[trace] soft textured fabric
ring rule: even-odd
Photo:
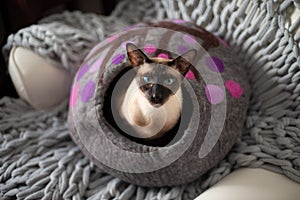
[[[88,13],[83,14],[79,11],[71,12],[66,11],[62,13],[51,15],[28,27],[23,28],[16,33],[9,36],[6,43],[3,48],[4,57],[8,60],[10,50],[15,46],[20,46],[32,50],[44,58],[48,62],[54,66],[58,67],[62,67],[69,71],[69,72],[73,77],[83,60],[92,47],[112,33],[121,30],[128,25],[128,22],[120,20],[113,16],[109,17]]]
[[[230,174],[223,179],[219,182],[204,192],[198,197],[194,200],[223,200],[221,199],[239,200],[243,199],[244,200],[265,200],[269,199],[276,200],[295,200],[299,199],[300,193],[300,187],[299,183],[292,181],[283,175],[259,168],[243,168],[235,171]]]
[[[251,86],[250,102],[243,133],[234,147],[221,162],[204,176],[191,183],[177,187],[145,188],[126,183],[102,172],[80,152],[79,148],[69,138],[66,126],[66,110],[60,107],[52,112],[36,111],[22,101],[9,98],[0,99],[1,164],[0,177],[1,198],[6,199],[63,199],[107,199],[111,198],[124,199],[192,199],[233,171],[242,167],[258,167],[280,173],[300,184],[299,163],[299,131],[300,123],[298,119],[300,115],[299,98],[299,19],[292,13],[299,12],[300,5],[298,1],[257,1],[253,0],[237,1],[209,0],[150,1],[146,0],[129,0],[121,2],[112,15],[128,23],[135,23],[139,21],[168,18],[179,18],[195,22],[210,31],[223,38],[245,58],[245,66]],[[7,51],[11,49],[12,45],[23,46],[33,50],[59,66],[72,67],[64,62],[75,58],[79,64],[86,55],[80,55],[83,51],[82,45],[86,47],[85,54],[89,51],[89,42],[81,40],[78,34],[86,34],[86,28],[69,29],[65,27],[80,27],[95,24],[90,22],[99,20],[98,16],[93,19],[84,14],[70,12],[54,16],[43,24],[57,30],[57,34],[41,24],[34,27],[42,27],[47,31],[35,32],[30,28],[23,29],[12,36],[8,42]],[[55,39],[65,35],[65,30],[70,30],[70,37],[66,37],[59,43],[54,43]],[[112,22],[107,27],[121,28]],[[50,45],[42,45],[45,36]],[[77,49],[75,55],[70,50]],[[92,30],[98,32],[102,28]],[[36,36],[42,36],[35,41]],[[61,52],[60,46],[65,47]],[[96,39],[94,44],[100,41]],[[46,51],[49,47],[52,51]]]
[[[85,60],[74,79],[70,100],[69,118],[72,135],[75,141],[92,160],[96,164],[105,171],[126,181],[145,186],[168,186],[184,184],[193,181],[217,164],[220,160],[224,158],[241,133],[245,119],[249,97],[249,89],[248,80],[242,62],[233,50],[224,42],[202,28],[180,20],[154,22],[153,23],[133,25],[130,29],[111,36],[94,47]],[[196,49],[198,53],[194,61],[190,61],[196,69],[191,69],[183,84],[187,91],[183,96],[183,107],[178,130],[170,130],[175,138],[163,147],[149,146],[136,143],[122,134],[117,123],[113,124],[107,120],[113,113],[108,113],[110,109],[121,110],[111,103],[116,98],[123,98],[120,94],[109,97],[108,93],[112,93],[115,89],[117,94],[128,88],[128,81],[133,81],[128,74],[124,82],[120,82],[124,75],[119,78],[119,82],[115,83],[115,87],[109,87],[116,76],[129,65],[127,61],[126,43],[133,43],[139,48],[148,53],[149,57],[164,57],[173,59],[191,49]]]
[[[9,63],[8,68],[10,76],[19,96],[32,106],[37,109],[50,109],[59,104],[66,99],[69,95],[70,85],[72,84],[72,80],[73,76],[64,69],[56,67],[50,64],[44,59],[42,57],[28,49],[21,47],[16,47],[11,50],[9,59]]]

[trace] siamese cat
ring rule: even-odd
[[[185,76],[189,70],[192,62],[196,54],[196,50],[191,50],[174,59],[168,59],[156,57],[149,57],[141,50],[133,44],[129,43],[126,46],[129,65],[135,69],[136,75],[131,82],[126,90],[120,109],[120,114],[124,120],[126,120],[133,130],[132,136],[146,140],[151,140],[159,138],[174,127],[180,118],[183,100],[181,85]]]

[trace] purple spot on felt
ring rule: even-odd
[[[114,35],[110,37],[106,40],[109,42],[112,42],[113,41],[119,37],[118,35]]]
[[[224,70],[224,65],[221,59],[220,59],[216,57],[207,57],[206,59],[206,63],[207,65],[212,71],[217,72],[223,72]]]
[[[197,42],[194,36],[187,34],[183,36],[183,39],[186,43],[191,44],[195,44]]]
[[[225,96],[225,93],[224,92],[219,86],[211,84],[208,84],[205,89],[206,96],[209,102],[214,105],[219,103],[223,101]]]
[[[194,80],[195,78],[194,74],[190,69],[187,74],[186,73],[185,78],[186,78],[190,80]]]
[[[122,63],[122,62],[125,58],[125,54],[118,54],[112,58],[112,63],[114,64],[118,64]]]
[[[153,53],[158,49],[154,46],[156,45],[148,44],[146,46],[145,44],[144,51],[144,52],[149,54]]]
[[[225,86],[230,93],[233,98],[237,99],[237,98],[241,97],[242,93],[243,95],[243,90],[238,83],[232,80],[228,80],[227,82],[226,80]]]
[[[69,104],[72,109],[75,105],[77,101],[78,96],[79,84],[77,83],[75,83],[72,87],[71,93],[70,100]]]
[[[89,65],[87,64],[85,64],[81,66],[77,73],[77,80],[76,78],[77,81],[81,79],[88,70],[89,69]]]
[[[178,45],[177,51],[179,54],[183,54],[187,52],[189,48],[185,46],[180,45],[179,47]]]
[[[98,71],[103,61],[103,58],[100,58],[94,62],[89,70],[89,72],[93,73],[94,72]]]
[[[95,83],[92,81],[88,81],[84,86],[81,92],[81,98],[82,102],[86,103],[87,102],[93,97],[95,90]]]
[[[180,24],[187,22],[186,21],[179,19],[175,19],[171,21],[178,24]]]
[[[157,56],[157,57],[167,59],[170,57],[166,54],[162,53]]]

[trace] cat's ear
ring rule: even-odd
[[[126,46],[127,54],[129,61],[130,65],[133,67],[139,66],[143,64],[150,59],[144,54],[145,53],[133,44],[131,43],[127,43]]]
[[[183,76],[185,76],[189,70],[197,53],[198,52],[194,49],[192,49],[174,59],[171,63],[172,67],[179,71]]]

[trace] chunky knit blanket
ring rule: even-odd
[[[243,133],[238,141],[227,157],[208,173],[192,183],[176,187],[150,188],[142,187],[126,183],[102,172],[88,160],[70,138],[66,124],[67,102],[50,111],[39,111],[35,110],[19,99],[5,98],[0,99],[0,199],[7,199],[192,199],[237,168],[244,167],[257,167],[283,174],[291,179],[300,183],[300,72],[299,42],[300,38],[300,22],[299,15],[294,14],[300,9],[300,3],[296,0],[281,1],[275,0],[263,1],[249,0],[241,1],[205,0],[180,0],[176,1],[162,0],[157,1],[139,0],[127,0],[120,3],[110,18],[77,12],[67,12],[46,18],[37,24],[21,30],[17,33],[9,37],[3,51],[7,57],[12,46],[22,46],[33,50],[58,67],[64,67],[73,74],[92,46],[111,33],[122,29],[127,25],[143,20],[170,18],[179,18],[189,21],[193,21],[226,40],[244,56],[252,91],[249,110]]]

